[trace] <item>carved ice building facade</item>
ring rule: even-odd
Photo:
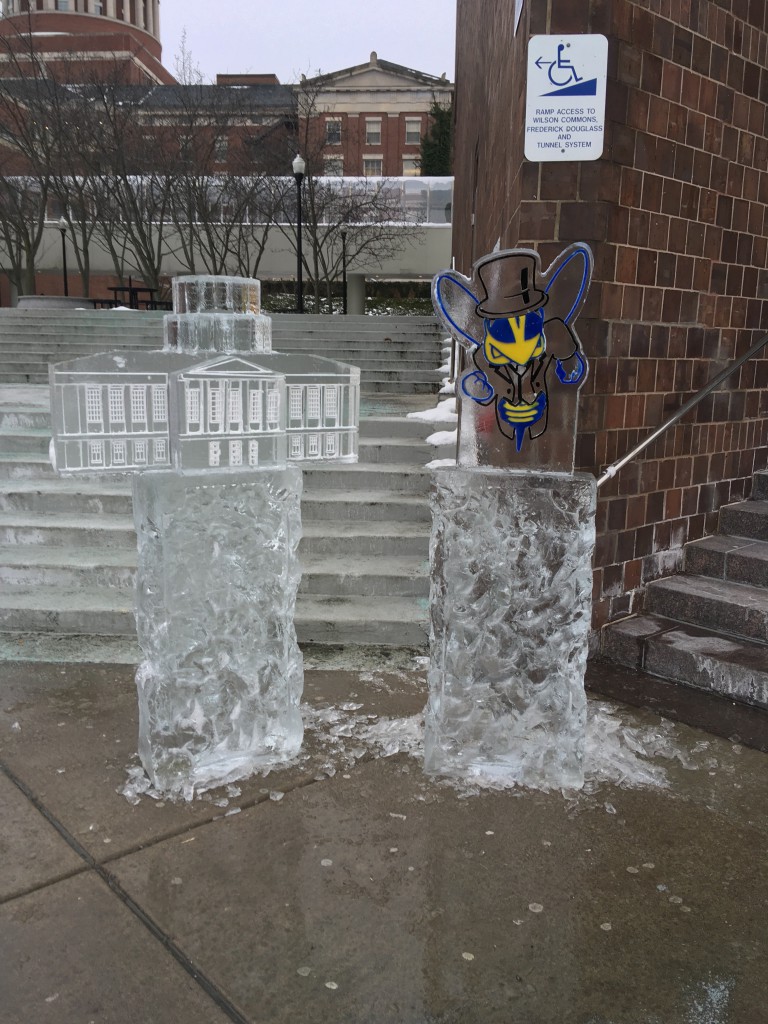
[[[357,461],[360,369],[315,355],[290,355],[271,352],[271,319],[261,314],[259,282],[251,279],[198,277],[176,279],[173,286],[175,312],[165,318],[165,343],[163,352],[121,352],[93,355],[50,366],[53,437],[51,451],[52,464],[62,473],[133,472],[155,469],[174,469],[180,472],[237,471],[304,461]]]

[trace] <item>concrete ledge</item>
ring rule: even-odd
[[[53,310],[57,309],[68,310],[80,310],[85,309],[93,311],[93,300],[82,296],[65,296],[23,295],[18,297],[17,308],[21,310]]]

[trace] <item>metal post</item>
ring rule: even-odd
[[[306,167],[305,162],[298,153],[292,162],[293,172],[297,187],[297,264],[296,287],[296,297],[297,313],[304,314],[303,291],[302,238],[302,202],[301,187]]]
[[[347,316],[347,273],[346,250],[346,230],[342,229],[340,233],[342,246],[342,298],[343,314]]]
[[[61,217],[59,221],[59,229],[61,233],[62,245],[63,283],[63,288],[64,296],[68,298],[68,276],[66,250],[66,239],[67,223],[64,217]]]

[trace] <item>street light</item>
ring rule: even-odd
[[[342,300],[343,314],[347,315],[347,272],[346,249],[346,239],[347,233],[346,228],[341,228],[340,232],[342,249]]]
[[[58,226],[61,233],[62,245],[63,284],[64,296],[68,297],[68,278],[66,252],[66,242],[67,222],[63,215],[58,222]]]
[[[293,174],[297,185],[297,265],[296,294],[297,312],[303,314],[304,310],[303,302],[302,271],[302,208],[301,187],[307,165],[298,153],[292,163]]]

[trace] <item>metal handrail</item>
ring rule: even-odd
[[[721,372],[709,382],[705,386],[647,438],[621,459],[606,468],[597,481],[598,488],[611,479],[628,463],[634,459],[637,455],[656,440],[668,429],[678,421],[729,376],[768,343],[768,333],[759,339],[745,354]]]

